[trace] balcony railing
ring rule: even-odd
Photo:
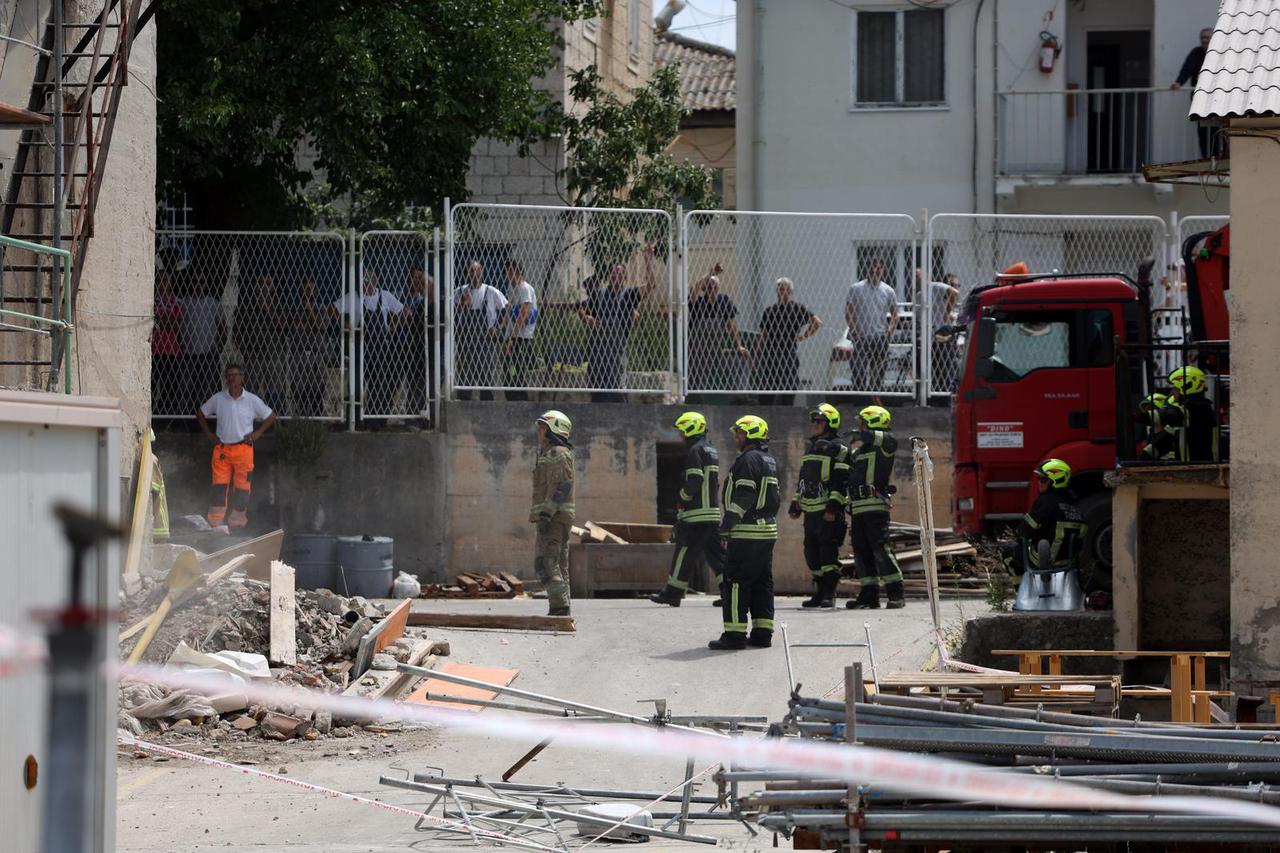
[[[1186,90],[1147,88],[1119,88],[1111,89],[1075,89],[1035,92],[1006,92],[997,94],[998,170],[999,175],[1047,176],[1136,175],[1144,164],[1188,160],[1203,156],[1199,128],[1188,120],[1189,94]]]

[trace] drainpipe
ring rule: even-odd
[[[735,140],[737,159],[738,208],[744,210],[758,210],[761,202],[759,159],[763,142],[760,131],[760,118],[762,98],[761,87],[760,46],[761,18],[764,13],[764,0],[741,0],[737,20],[736,97],[737,109],[735,129]]]

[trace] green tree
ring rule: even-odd
[[[568,112],[556,105],[546,123],[562,132],[566,141],[566,167],[562,172],[573,205],[585,207],[661,208],[674,213],[678,203],[697,208],[715,206],[711,170],[701,165],[677,161],[665,151],[678,134],[680,121],[688,112],[682,100],[677,69],[669,66],[657,70],[649,83],[632,90],[627,101],[605,87],[594,65],[572,73],[571,99],[579,108]]]
[[[202,226],[288,226],[306,224],[312,204],[351,194],[355,218],[397,217],[408,205],[438,207],[444,197],[465,198],[465,179],[474,145],[483,136],[524,143],[544,137],[551,96],[537,89],[537,80],[556,64],[557,22],[597,14],[597,0],[166,0],[158,25],[159,103],[159,175],[163,193],[185,192],[200,214]],[[297,154],[304,141],[315,150],[325,181],[298,165]]]

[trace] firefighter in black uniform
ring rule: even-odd
[[[1137,421],[1147,423],[1150,427],[1145,444],[1139,454],[1143,460],[1154,461],[1176,459],[1178,440],[1178,429],[1165,423],[1164,412],[1167,407],[1180,408],[1176,400],[1170,400],[1168,396],[1159,392],[1150,394],[1140,403]]]
[[[1164,424],[1177,429],[1176,459],[1183,462],[1218,462],[1220,458],[1220,426],[1216,405],[1206,396],[1206,382],[1204,372],[1195,366],[1186,366],[1174,370],[1168,378],[1174,390],[1170,402],[1177,405],[1168,405],[1161,412],[1161,418]]]
[[[846,603],[848,609],[875,609],[880,607],[880,583],[884,584],[890,610],[905,607],[903,576],[888,541],[890,500],[896,489],[890,482],[897,446],[896,439],[889,430],[892,415],[880,405],[868,405],[859,412],[861,428],[850,433],[856,445],[850,448],[849,509],[851,516],[851,535],[860,590],[858,597]]]
[[[717,587],[723,582],[724,556],[720,540],[719,479],[718,452],[706,439],[707,421],[700,412],[685,412],[675,420],[674,426],[684,436],[686,448],[682,486],[678,497],[677,520],[674,531],[676,547],[669,578],[663,590],[648,597],[652,602],[678,607],[687,590],[694,566],[703,561],[712,569]]]
[[[1014,562],[1015,573],[1021,575],[1026,568],[1064,570],[1072,567],[1089,529],[1075,504],[1076,497],[1069,488],[1071,469],[1067,462],[1051,457],[1035,469],[1038,485],[1039,495],[1019,526],[1020,547],[1018,557]],[[1042,539],[1050,542],[1050,566],[1040,566],[1039,543]]]
[[[724,579],[722,590],[723,634],[708,644],[712,650],[738,650],[748,646],[767,647],[771,645],[774,612],[772,560],[777,534],[776,518],[780,503],[776,463],[768,451],[768,424],[758,416],[746,415],[736,420],[733,430],[739,453],[725,481],[721,535],[727,543]]]
[[[800,605],[805,608],[833,608],[840,574],[838,551],[846,532],[845,512],[849,472],[849,448],[840,439],[838,433],[841,420],[839,411],[828,402],[810,411],[811,436],[802,459],[797,491],[790,505],[789,514],[792,519],[804,517],[804,556],[816,587],[815,594]]]

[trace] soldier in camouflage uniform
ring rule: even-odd
[[[570,527],[574,516],[574,457],[570,440],[572,425],[568,417],[559,411],[549,410],[537,419],[539,450],[534,471],[532,502],[529,521],[537,525],[535,572],[546,588],[550,616],[566,616],[570,614],[570,587],[568,577],[568,547]]]

